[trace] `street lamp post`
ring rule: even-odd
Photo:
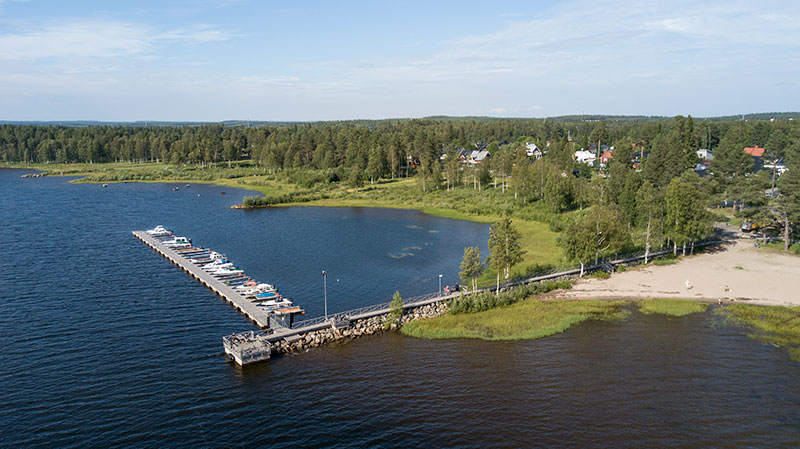
[[[442,294],[442,274],[440,274],[438,275],[439,281],[439,296],[443,295]]]
[[[322,272],[324,284],[324,309],[325,319],[326,321],[328,316],[327,309],[327,276],[326,278],[327,273],[324,269]]]

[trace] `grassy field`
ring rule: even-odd
[[[750,336],[763,342],[787,349],[791,358],[800,363],[800,307],[791,308],[776,306],[758,306],[743,304],[734,304],[718,310],[718,313],[727,313],[730,320],[750,328],[754,331]]]
[[[646,314],[659,314],[673,316],[683,316],[708,310],[709,304],[685,300],[673,299],[656,299],[654,300],[646,300],[638,301],[637,304],[640,312]]]
[[[404,325],[401,330],[403,334],[414,337],[433,339],[468,338],[488,340],[520,340],[541,338],[562,332],[577,324],[587,320],[621,320],[630,313],[622,307],[627,303],[623,301],[601,301],[591,300],[569,301],[544,301],[532,298],[508,306],[495,308],[482,312],[467,314],[446,315],[438,317],[413,321]]]

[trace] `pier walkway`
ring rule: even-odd
[[[176,251],[164,245],[156,239],[150,236],[144,231],[132,231],[133,235],[147,245],[179,267],[220,296],[239,310],[239,311],[252,320],[261,328],[268,328],[270,325],[269,315],[260,309],[253,303],[235,290],[209,274],[185,258]]]
[[[390,303],[387,302],[292,323],[291,327],[284,327],[276,320],[270,320],[269,315],[231,287],[212,276],[174,250],[163,244],[143,231],[132,231],[134,236],[181,268],[227,301],[262,328],[261,332],[250,331],[223,337],[226,353],[234,357],[239,365],[269,359],[271,344],[282,340],[292,341],[307,333],[333,328],[347,328],[354,322],[390,313]],[[564,270],[563,269],[537,273],[534,276],[500,285],[500,289],[531,283],[578,275],[582,271],[578,268]],[[585,267],[584,272],[588,273],[598,270],[606,270],[613,271],[616,266],[637,263],[644,259],[644,252],[620,258],[610,258]],[[404,299],[403,309],[412,309],[453,299],[466,292],[456,292],[448,295],[441,295],[436,293]],[[671,254],[672,250],[667,249],[649,253],[648,257],[652,259]],[[697,243],[695,247],[707,246],[721,244],[724,240],[714,240]],[[495,286],[477,290],[477,292],[494,292]]]

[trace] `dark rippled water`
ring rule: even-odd
[[[281,358],[243,369],[224,361],[220,336],[253,326],[233,308],[133,238],[129,231],[165,223],[203,245],[221,250],[258,279],[273,281],[314,316],[322,313],[320,270],[329,270],[329,310],[340,310],[385,300],[397,288],[406,296],[436,290],[440,272],[453,283],[464,245],[485,245],[488,233],[485,225],[452,221],[406,211],[298,208],[246,212],[228,209],[244,192],[197,184],[173,193],[171,184],[70,185],[63,178],[19,179],[20,171],[0,170],[0,252],[0,447],[244,447],[258,444],[273,447],[793,447],[800,445],[800,368],[784,351],[747,338],[744,330],[726,325],[712,312],[675,319],[634,314],[624,323],[590,323],[546,339],[525,342],[425,341],[394,335],[371,337]]]

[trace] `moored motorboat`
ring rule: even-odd
[[[159,225],[154,228],[150,230],[145,231],[148,235],[154,237],[158,237],[171,236],[172,232],[161,225]]]
[[[188,238],[184,237],[175,237],[175,238],[161,242],[164,245],[168,247],[173,249],[180,248],[188,248],[192,246],[191,242]]]

